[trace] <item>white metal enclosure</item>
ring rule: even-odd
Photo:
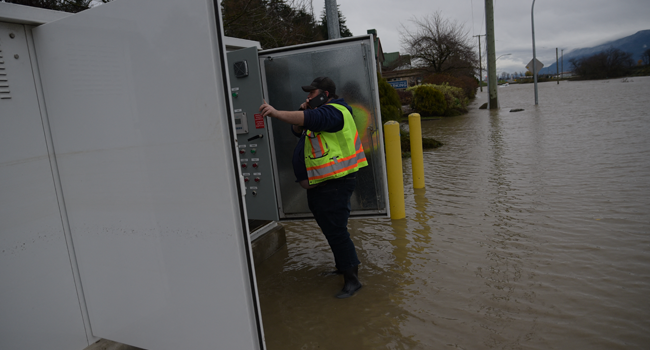
[[[42,116],[43,102],[39,84],[34,84],[38,73],[32,65],[34,52],[30,26],[19,23],[4,22],[0,18],[0,280],[0,349],[7,350],[44,348],[73,350],[85,348],[89,342],[83,319],[68,248],[68,238],[65,234],[61,215],[59,195],[54,185],[49,146],[45,137]]]
[[[93,335],[139,347],[153,349],[200,349],[217,347],[227,349],[261,349],[264,345],[241,190],[234,167],[237,163],[227,77],[224,66],[225,55],[218,3],[211,0],[138,0],[109,3],[36,28],[34,34],[37,60],[40,70],[51,136],[65,212],[64,221],[71,237]]]
[[[361,184],[352,200],[353,216],[388,216],[388,210],[378,96],[370,36],[258,52],[259,46],[230,53],[234,62],[226,63],[226,44],[233,50],[255,42],[224,37],[218,0],[119,0],[72,15],[0,2],[0,277],[0,349],[82,349],[101,338],[152,350],[203,349],[265,349],[248,229],[247,207],[252,216],[263,213],[272,220],[309,218],[305,203],[298,201],[305,192],[288,176],[291,164],[277,165],[274,151],[286,156],[295,145],[295,136],[282,137],[288,126],[278,124],[274,136],[271,120],[255,114],[263,98],[284,109],[294,109],[305,95],[300,88],[318,75],[334,76],[341,85],[341,95],[351,103],[370,166],[360,172]],[[250,116],[250,135],[236,135],[236,119],[245,112]],[[244,59],[255,69],[246,79],[228,71]],[[285,202],[266,199],[259,186],[265,186]],[[296,198],[296,209],[287,210],[289,198]]]

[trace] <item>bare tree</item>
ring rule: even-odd
[[[412,22],[415,24],[415,29],[411,30],[402,25],[400,32],[403,49],[410,54],[415,66],[429,70],[436,73],[445,73],[457,75],[473,75],[478,65],[477,55],[470,42],[468,33],[462,24],[443,18],[440,12],[435,13],[421,18],[413,18]]]
[[[618,77],[627,75],[634,63],[631,53],[615,48],[610,48],[594,55],[580,58],[573,58],[568,61],[573,65],[574,72],[579,76],[586,79],[601,79]]]

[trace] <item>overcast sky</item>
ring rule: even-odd
[[[537,57],[547,67],[555,61],[555,48],[565,49],[565,54],[572,49],[592,46],[633,34],[640,30],[650,29],[650,0],[541,0],[535,2],[535,36]],[[443,17],[462,23],[470,35],[485,34],[485,2],[479,0],[336,0],[346,20],[346,24],[354,35],[366,34],[367,29],[376,28],[385,52],[404,51],[401,46],[399,31],[402,25],[409,27],[414,16],[421,16],[441,10]],[[496,51],[497,56],[509,53],[513,55],[501,57],[497,62],[498,73],[505,71],[510,73],[525,71],[525,66],[532,58],[531,0],[494,0]],[[314,13],[319,17],[324,5],[324,0],[313,0]],[[477,46],[477,39],[473,39]]]

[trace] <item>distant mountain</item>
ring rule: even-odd
[[[610,48],[617,48],[623,51],[632,53],[632,57],[636,63],[641,58],[641,54],[648,48],[650,48],[650,30],[642,30],[632,35],[616,40],[612,41],[593,47],[576,49],[564,54],[564,71],[571,71],[573,67],[569,61],[572,58],[576,58],[587,57],[601,52]],[[556,74],[557,70],[555,62],[553,64],[540,70],[540,74]]]

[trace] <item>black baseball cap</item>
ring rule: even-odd
[[[328,77],[316,77],[310,85],[302,86],[303,91],[308,92],[318,89],[325,91],[329,91],[330,95],[335,95],[336,91],[336,87],[333,81]]]

